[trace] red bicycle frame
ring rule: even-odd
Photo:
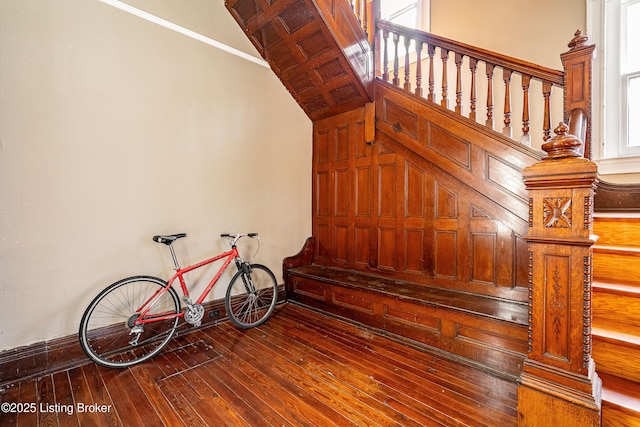
[[[147,317],[148,313],[152,308],[154,303],[165,293],[169,291],[176,279],[178,278],[184,297],[189,298],[189,293],[183,275],[197,269],[222,259],[226,258],[224,262],[195,303],[196,304],[201,304],[211,290],[215,285],[222,274],[233,260],[237,260],[239,257],[238,249],[234,245],[231,250],[195,264],[182,268],[178,267],[177,261],[174,255],[174,261],[176,265],[176,273],[170,278],[166,287],[157,291],[135,311],[141,313],[133,324],[137,325],[184,317],[184,312],[176,313],[159,313],[153,314]]]

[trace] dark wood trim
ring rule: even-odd
[[[596,212],[640,212],[640,184],[619,184],[603,181],[599,181],[596,190],[594,200]]]
[[[38,377],[52,373],[80,366],[90,361],[80,346],[77,333],[63,337],[54,339],[0,352],[0,387],[25,379]],[[224,300],[217,300],[204,303],[205,313],[200,327],[206,327],[227,319]],[[176,336],[191,332],[196,328],[181,320],[176,333]],[[280,286],[279,291],[278,301],[283,302],[285,298],[284,286]]]
[[[520,376],[527,347],[528,306],[523,303],[403,282],[382,276],[343,269],[312,265],[293,269],[288,272],[289,281],[287,287],[290,301],[350,320],[393,336],[406,344],[424,346],[444,352],[455,359],[512,380]]]

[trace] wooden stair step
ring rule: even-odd
[[[593,358],[596,363],[596,369],[600,372],[623,377],[633,381],[640,382],[640,337],[633,335],[596,328],[592,328],[593,350]]]
[[[638,321],[640,317],[640,284],[611,283],[595,281],[592,287],[593,291],[592,300],[593,326],[619,332],[625,332],[635,335],[640,336],[640,325]]]
[[[592,288],[594,292],[610,294],[618,296],[626,296],[634,298],[640,298],[640,285],[632,283],[613,283],[602,281],[593,281]]]
[[[608,214],[596,213],[594,217],[593,232],[599,237],[598,244],[603,245],[630,246],[640,246],[640,214],[624,214],[620,213],[612,214]]]
[[[603,400],[602,423],[603,427],[640,425],[640,383],[635,382],[622,378],[599,372],[599,375],[602,380],[603,385],[602,402]]]
[[[593,274],[595,280],[632,283],[640,283],[640,248],[595,245],[593,249],[594,254],[593,259]]]

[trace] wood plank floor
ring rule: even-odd
[[[267,324],[243,332],[227,322],[176,337],[162,353],[152,361],[124,370],[107,369],[91,364],[11,385],[0,392],[2,404],[22,404],[21,413],[1,411],[0,426],[180,426],[389,426],[512,426],[517,424],[516,415],[517,389],[514,383],[406,346],[372,332],[292,304],[279,306]]]

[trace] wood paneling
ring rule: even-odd
[[[314,266],[302,266],[289,271],[287,289],[290,300],[353,320],[369,326],[389,332],[414,342],[428,345],[477,363],[492,371],[515,378],[520,374],[527,348],[527,304],[428,287],[348,270]]]
[[[518,178],[522,168],[536,160],[529,152],[511,146],[492,143],[482,132],[460,131],[458,122],[420,101],[397,96],[394,89],[378,81],[377,138],[370,146],[363,140],[364,108],[314,122],[314,200],[313,233],[316,238],[316,262],[325,265],[389,274],[402,280],[524,301],[527,297],[527,249],[523,237],[528,225],[528,201],[522,180]]]

